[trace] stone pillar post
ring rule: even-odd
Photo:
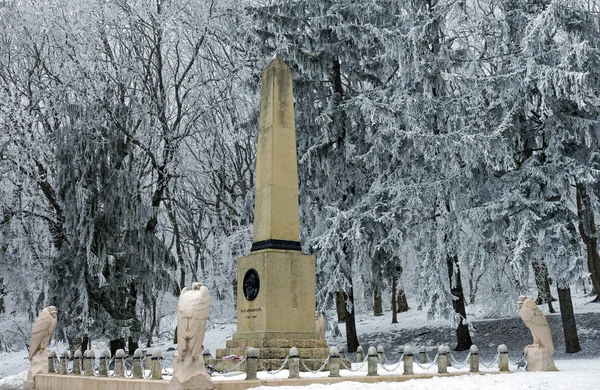
[[[246,380],[256,380],[257,378],[257,365],[258,363],[256,354],[255,349],[251,347],[252,348],[248,348],[247,352],[246,363],[245,361],[246,369]]]
[[[99,360],[99,369],[98,376],[101,377],[107,377],[108,375],[108,369],[107,365],[109,358],[110,353],[106,350],[104,350],[100,353]]]
[[[498,351],[499,355],[498,360],[498,367],[500,371],[509,371],[509,367],[508,352],[507,346],[503,344],[502,344],[498,346]]]
[[[411,347],[409,346],[405,346],[404,349],[404,356],[403,361],[404,375],[413,375],[413,352]]]
[[[331,347],[330,349],[329,360],[329,369],[330,373],[329,377],[340,377],[339,370],[341,369],[339,368],[340,362],[340,357],[338,349],[335,347]]]
[[[89,349],[85,351],[85,352],[83,360],[83,368],[84,370],[83,375],[86,376],[94,376],[94,371],[93,366],[95,358],[95,355],[93,350]]]
[[[125,376],[124,363],[125,351],[122,349],[118,349],[115,354],[115,376],[121,378]]]
[[[479,353],[478,348],[475,344],[470,347],[470,372],[478,372],[479,370]]]
[[[48,373],[51,374],[55,374],[56,372],[54,364],[54,360],[56,359],[56,352],[54,351],[50,351],[48,355]]]
[[[372,346],[372,347],[369,348],[368,353],[367,361],[368,367],[368,372],[367,376],[378,376],[377,370],[378,364],[378,358],[376,348]]]
[[[133,358],[133,378],[135,379],[139,379],[143,378],[142,367],[141,361],[143,358],[143,354],[142,350],[138,348],[138,349],[135,350]]]
[[[357,363],[359,363],[363,362],[364,358],[363,353],[363,348],[362,346],[358,346],[356,353],[356,359]]]
[[[377,353],[378,359],[380,364],[384,364],[385,363],[384,358],[384,350],[383,346],[378,346],[377,349]]]
[[[209,360],[213,358],[212,357],[211,353],[209,349],[204,349],[203,354],[202,352],[203,359],[205,363],[208,363]]]
[[[299,372],[299,355],[298,351],[296,347],[292,347],[290,350],[289,355],[289,378],[291,379],[300,377]]]
[[[445,346],[443,345],[438,348],[438,362],[437,360],[438,368],[438,373],[447,373],[448,359],[447,351]]]
[[[76,349],[74,353],[73,358],[73,365],[72,374],[75,375],[81,375],[82,359],[82,353],[80,349]]]
[[[162,366],[161,362],[162,358],[162,354],[161,349],[157,348],[152,352],[151,365],[151,379],[156,380],[162,379]]]
[[[67,365],[68,351],[66,350],[62,352],[60,358],[60,367],[59,374],[63,375],[67,375],[68,374]]]
[[[446,344],[445,347],[446,354],[447,358],[447,365],[448,367],[452,367],[452,359],[450,358],[451,352],[450,346]]]
[[[144,370],[151,370],[152,364],[153,349],[147,349],[145,357],[143,367]]]
[[[419,363],[422,364],[426,364],[428,361],[426,350],[426,348],[425,346],[421,346],[420,348],[419,355]]]

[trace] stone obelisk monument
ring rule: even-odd
[[[227,348],[217,351],[217,358],[231,354],[242,354],[241,348],[254,347],[259,358],[271,369],[278,368],[291,347],[297,347],[304,361],[313,359],[315,364],[320,363],[327,357],[326,340],[320,340],[315,328],[315,257],[302,254],[299,238],[298,189],[297,157],[291,70],[277,54],[263,72],[260,111],[256,168],[256,186],[254,216],[254,234],[251,254],[238,260],[237,308],[237,331],[227,343]]]

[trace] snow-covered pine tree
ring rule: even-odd
[[[598,167],[597,150],[600,138],[600,102],[598,91],[600,77],[599,60],[600,44],[599,31],[600,21],[597,14],[600,4],[594,1],[580,1],[572,2],[555,0],[542,3],[528,23],[521,45],[525,72],[523,81],[524,111],[535,118],[535,137],[533,141],[531,158],[537,160],[534,168],[542,173],[537,175],[540,190],[536,197],[540,203],[545,203],[538,215],[540,228],[538,235],[539,252],[535,254],[546,263],[550,276],[557,282],[567,352],[576,352],[580,350],[570,297],[570,286],[583,276],[583,249],[581,244],[585,244],[588,255],[588,272],[598,282],[598,253],[587,238],[592,228],[589,217],[598,210],[590,204],[584,206],[584,192],[593,194],[598,181]],[[577,239],[577,228],[582,240]]]

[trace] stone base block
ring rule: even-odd
[[[524,352],[527,360],[526,371],[558,371],[554,363],[553,357],[551,352],[545,348],[540,348],[536,346],[526,346]]]
[[[211,390],[215,388],[213,384],[209,378],[208,380],[207,374],[204,373],[193,376],[183,383],[180,382],[177,377],[173,377],[169,383],[168,390]]]
[[[236,338],[226,341],[226,348],[216,349],[216,358],[211,360],[209,364],[218,372],[226,372],[232,369],[239,364],[239,360],[234,359],[230,360],[222,360],[224,356],[237,355],[241,358],[246,356],[248,348],[252,347],[263,366],[270,371],[280,369],[291,348],[294,347],[298,349],[299,356],[310,370],[317,370],[322,366],[329,355],[329,351],[325,340],[313,338],[304,339],[288,338],[252,338],[246,339]],[[245,371],[245,364],[242,364],[236,371]],[[301,364],[300,371],[307,371]],[[258,371],[265,369],[259,365]],[[348,366],[350,361],[344,360]],[[325,366],[325,371],[329,368]]]

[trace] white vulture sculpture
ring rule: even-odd
[[[210,294],[208,289],[200,283],[193,283],[191,290],[185,287],[181,292],[178,304],[177,315],[177,333],[178,355],[182,360],[189,356],[195,358],[202,355],[203,349],[203,342],[209,313],[210,299]]]
[[[554,348],[551,334],[547,319],[541,310],[537,306],[533,300],[524,296],[519,296],[519,312],[520,316],[531,333],[534,340],[533,346],[540,348],[544,348],[552,354],[554,353]]]
[[[57,311],[55,306],[50,306],[43,309],[40,313],[32,329],[32,332],[29,349],[29,360],[31,361],[35,354],[41,351],[45,351],[56,327],[57,321]]]

